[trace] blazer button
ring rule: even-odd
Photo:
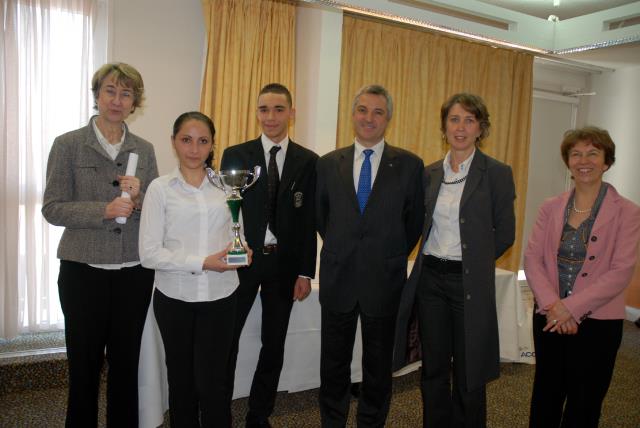
[[[464,218],[460,218],[460,223],[464,224],[465,223],[465,219]]]
[[[464,272],[466,273],[464,274],[469,274],[469,269],[467,268],[465,268]]]
[[[594,260],[595,258],[594,254],[593,256],[592,254],[589,258],[589,260]]]
[[[119,167],[121,167],[123,164],[120,162],[118,162],[117,165]]]
[[[118,180],[114,180],[112,183],[113,186],[116,187],[120,185],[118,184],[120,184]]]
[[[596,237],[598,236],[593,236],[589,239],[593,242],[596,242],[598,238]]]
[[[584,277],[588,276],[588,273],[584,272],[586,273],[582,273],[581,276]]]
[[[467,248],[467,244],[462,244],[462,248],[465,249]]]
[[[467,300],[471,300],[471,294],[467,294],[466,297]]]
[[[121,228],[115,228],[113,231],[114,233],[119,234],[121,233]]]

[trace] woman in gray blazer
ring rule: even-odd
[[[55,138],[49,155],[42,212],[49,223],[65,228],[58,249],[58,257],[61,261],[58,281],[60,301],[65,318],[65,332],[69,370],[69,388],[66,427],[97,427],[97,403],[101,369],[105,354],[108,363],[107,388],[107,426],[130,427],[138,425],[137,373],[141,337],[153,285],[154,271],[141,267],[138,254],[138,233],[141,207],[147,185],[158,175],[153,145],[129,132],[124,120],[142,103],[144,88],[142,78],[134,67],[121,63],[103,65],[93,76],[92,87],[97,115],[91,118],[88,125]],[[135,173],[126,174],[128,163],[133,162],[137,154]]]
[[[514,201],[515,189],[510,167],[482,153],[477,146],[488,135],[490,124],[488,111],[482,99],[476,95],[459,93],[446,100],[441,109],[441,130],[450,150],[443,159],[425,168],[425,221],[419,254],[403,297],[403,302],[413,301],[413,294],[417,303],[422,356],[423,426],[428,427],[486,427],[486,400],[485,383],[499,376],[499,352],[495,292],[495,261],[512,245],[515,235]]]

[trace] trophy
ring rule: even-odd
[[[227,257],[227,265],[248,265],[248,255],[241,241],[240,232],[239,216],[242,199],[241,193],[254,184],[260,176],[261,166],[256,166],[251,170],[223,170],[216,172],[210,168],[206,168],[207,177],[212,184],[225,192],[227,204],[231,212],[233,224],[232,228],[234,236],[231,247],[228,252]]]

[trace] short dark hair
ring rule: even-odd
[[[269,83],[263,87],[259,93],[258,97],[266,93],[270,93],[281,94],[285,96],[290,107],[292,107],[292,97],[290,91],[283,85],[279,83]]]
[[[92,78],[92,90],[94,98],[94,108],[97,109],[97,102],[102,84],[107,77],[113,75],[116,82],[121,85],[132,89],[134,95],[133,108],[132,113],[136,108],[141,106],[144,99],[144,84],[140,73],[131,65],[124,63],[107,63],[100,67],[94,74]]]
[[[605,164],[610,167],[615,161],[615,145],[608,131],[594,126],[586,126],[581,128],[569,130],[565,132],[561,146],[561,156],[568,168],[568,163],[569,153],[578,142],[588,142],[598,149],[604,151]]]
[[[207,125],[211,133],[212,139],[212,146],[211,151],[209,155],[205,161],[205,165],[210,168],[212,168],[214,157],[214,153],[215,145],[214,141],[215,137],[215,127],[213,121],[206,115],[200,112],[196,111],[189,111],[181,114],[175,121],[173,126],[173,130],[172,137],[175,137],[179,132],[181,128],[184,123],[190,120],[197,120]]]
[[[361,95],[366,94],[379,95],[384,97],[386,102],[387,114],[387,118],[389,121],[392,117],[393,111],[393,102],[392,98],[387,89],[382,86],[377,84],[369,85],[360,88],[360,89],[354,98],[352,106],[352,114],[354,114],[358,102]]]
[[[441,108],[441,132],[446,135],[446,122],[450,109],[456,104],[460,104],[463,108],[465,110],[474,115],[480,126],[481,132],[477,142],[480,142],[488,136],[491,124],[489,118],[490,116],[487,108],[482,98],[478,95],[467,93],[457,93],[444,102]]]

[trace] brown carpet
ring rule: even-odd
[[[640,428],[640,329],[625,321],[623,340],[618,356],[613,380],[603,407],[600,428]],[[488,386],[488,426],[496,428],[515,428],[527,426],[529,401],[534,370],[534,366],[519,364],[502,364],[501,377]],[[0,427],[45,427],[50,428],[63,427],[66,392],[64,388],[50,389],[0,395]],[[317,403],[317,389],[293,394],[280,393],[271,421],[274,427],[318,427],[320,418]],[[419,372],[414,372],[394,380],[394,392],[387,427],[421,427],[421,399],[419,389]],[[246,399],[234,400],[232,408],[237,427],[241,427],[246,409]],[[354,426],[355,403],[353,399],[351,406],[349,426]],[[101,399],[101,426],[104,426],[104,392]]]

